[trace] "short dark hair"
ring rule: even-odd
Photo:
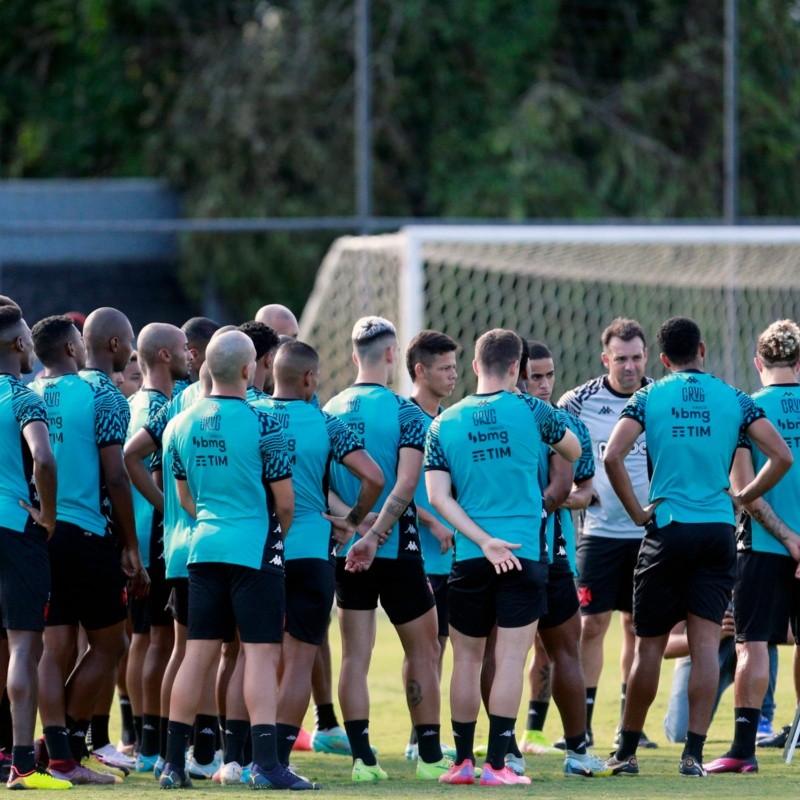
[[[277,349],[280,344],[280,339],[277,333],[269,326],[263,323],[252,320],[241,324],[236,329],[246,334],[253,342],[256,352],[256,360],[261,359],[265,355],[273,350]]]
[[[19,305],[14,300],[9,297],[4,295],[0,295],[0,307],[5,307],[9,306],[19,308]]]
[[[433,330],[423,330],[414,337],[409,344],[406,353],[406,364],[409,375],[413,382],[415,375],[415,367],[418,362],[430,366],[436,356],[456,351],[459,346],[457,342],[446,334]]]
[[[188,344],[190,348],[197,347],[206,347],[213,335],[221,327],[220,324],[206,317],[193,317],[186,321],[180,329],[186,334]]]
[[[552,354],[549,348],[541,341],[531,339],[527,341],[527,354],[529,360],[537,360],[547,358],[552,359]]]
[[[476,343],[475,352],[475,357],[483,371],[493,375],[503,375],[509,368],[513,362],[520,362],[524,348],[523,341],[514,331],[502,329],[493,329],[480,336]]]
[[[687,317],[678,316],[670,318],[663,322],[658,331],[657,340],[660,350],[673,364],[682,365],[694,360],[697,356],[701,339],[701,332],[699,326],[691,319]]]
[[[35,355],[45,367],[49,366],[58,355],[71,336],[73,331],[77,329],[72,318],[66,315],[54,315],[39,320],[33,327],[31,331]]]
[[[602,332],[601,339],[603,347],[606,348],[612,338],[618,338],[626,342],[630,341],[636,338],[640,338],[646,348],[647,340],[643,328],[636,320],[627,318],[617,318]]]
[[[22,311],[20,307],[14,303],[15,304],[0,305],[0,332],[4,332],[16,325],[22,320]]]
[[[309,345],[300,341],[292,340],[281,345],[276,356],[274,367],[275,376],[283,383],[284,381],[293,383],[299,380],[308,369],[318,369],[320,360],[318,353]]]

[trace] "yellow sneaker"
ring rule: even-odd
[[[81,766],[101,774],[111,775],[118,779],[117,782],[122,783],[126,773],[124,770],[108,765],[93,755],[85,756],[81,761]]]
[[[39,789],[60,790],[71,789],[73,784],[69,781],[60,779],[54,777],[42,769],[35,769],[29,773],[23,774],[19,773],[16,767],[12,765],[7,784],[8,789]]]

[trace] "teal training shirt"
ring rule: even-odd
[[[792,452],[795,460],[792,466],[775,487],[765,493],[764,498],[781,520],[795,532],[800,531],[800,384],[777,384],[766,387],[752,396],[754,402],[760,407],[779,432]],[[743,515],[743,524],[739,532],[739,548],[789,556],[788,550],[758,522],[748,515]],[[748,449],[751,453],[754,470],[757,474],[768,460],[747,436],[742,436],[739,445]]]
[[[646,431],[648,457],[651,473],[650,500],[663,499],[655,511],[656,524],[662,527],[674,521],[689,524],[712,523],[734,524],[733,504],[726,491],[729,487],[729,473],[739,438],[755,420],[764,417],[764,413],[750,397],[709,374],[693,370],[672,373],[636,392],[621,413],[621,418],[629,417],[639,422]]]
[[[191,539],[189,563],[220,563],[235,564],[256,569],[282,570],[284,548],[281,529],[275,517],[269,484],[292,476],[284,434],[272,415],[257,410],[241,398],[210,396],[199,400],[175,419],[170,441],[171,467],[176,480],[186,480],[197,507],[197,517]]]
[[[29,513],[18,504],[20,500],[39,505],[33,481],[33,466],[31,454],[22,432],[28,424],[38,421],[47,424],[48,420],[47,409],[42,399],[18,379],[4,372],[0,376],[0,527],[19,532],[23,532],[30,519]]]
[[[379,465],[384,474],[385,486],[373,510],[379,513],[397,481],[397,466],[400,449],[409,448],[424,451],[425,425],[422,413],[417,406],[383,385],[364,383],[354,385],[332,398],[325,406],[326,411],[343,420],[350,428],[359,443]],[[391,526],[389,540],[377,550],[377,558],[421,560],[422,556],[420,547],[415,505],[412,501],[398,522]],[[342,465],[333,462],[331,466],[331,487],[344,502],[351,506],[356,501],[360,482]]]
[[[76,373],[58,377],[37,379],[29,387],[42,398],[47,406],[49,434],[58,469],[57,518],[97,535],[105,535],[108,527],[104,512],[105,488],[100,460],[99,450],[108,446],[123,446],[126,433],[126,421],[118,411],[113,393],[104,387],[84,380]]]
[[[335,543],[331,535],[331,525],[321,514],[328,511],[327,498],[330,464],[334,461],[340,464],[349,453],[362,449],[358,441],[347,425],[337,418],[300,399],[283,400],[272,397],[261,400],[256,406],[270,413],[278,421],[286,438],[295,495],[295,513],[292,525],[284,541],[286,561],[304,558],[331,560]]]
[[[425,456],[425,471],[443,470],[450,472],[453,489],[458,502],[470,518],[490,535],[522,546],[514,552],[517,557],[546,563],[548,559],[545,528],[545,515],[539,478],[542,443],[556,444],[565,436],[566,422],[555,408],[529,395],[500,392],[471,395],[443,412],[431,425],[427,438]],[[485,557],[480,547],[456,530],[456,561]]]

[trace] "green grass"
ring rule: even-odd
[[[796,793],[798,765],[784,765],[779,750],[759,750],[760,775],[720,775],[692,781],[676,775],[680,746],[666,744],[662,726],[672,675],[672,662],[664,663],[659,694],[648,715],[647,732],[661,747],[655,751],[640,751],[640,775],[634,778],[620,777],[586,780],[564,778],[561,772],[562,759],[558,756],[527,757],[527,773],[532,779],[532,786],[489,791],[478,787],[451,787],[415,781],[413,764],[402,758],[410,726],[400,675],[402,652],[392,626],[382,616],[370,677],[372,706],[371,739],[379,751],[379,760],[391,779],[376,785],[353,785],[349,779],[350,758],[306,753],[295,753],[292,759],[301,773],[323,784],[325,798],[439,797],[457,794],[492,793],[535,794],[537,798],[686,797],[755,797],[764,798],[793,797]],[[594,716],[596,752],[601,755],[609,751],[619,713],[619,626],[615,619],[606,641],[606,660]],[[723,754],[729,743],[733,725],[732,688],[726,692],[708,736],[706,761]],[[790,723],[794,708],[791,668],[791,648],[780,648],[780,667],[775,725]],[[138,798],[158,791],[152,776],[131,775],[122,786],[111,789],[72,789],[70,797],[96,795],[98,791],[112,791],[118,797]],[[190,797],[233,795],[251,792],[247,787],[220,787],[197,781]],[[443,692],[442,717],[443,740],[451,742],[448,694],[450,659],[447,654]],[[557,710],[551,706],[545,731],[554,741],[561,733]],[[333,625],[331,634],[335,665],[338,661],[339,641]],[[524,727],[527,700],[525,696],[518,720],[518,734]],[[487,733],[486,719],[479,720],[478,741]],[[313,717],[307,717],[306,725],[313,728]]]

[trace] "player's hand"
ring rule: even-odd
[[[356,531],[361,537],[366,537],[369,533],[374,523],[378,517],[378,512],[372,511],[367,513]]]
[[[377,536],[367,536],[360,539],[350,548],[345,561],[345,570],[351,572],[362,572],[368,570],[372,564],[379,545]]]
[[[437,520],[429,528],[435,539],[439,542],[441,554],[445,554],[454,545],[453,531],[449,529]]]
[[[55,518],[49,518],[42,514],[41,510],[28,504],[21,499],[18,504],[29,513],[35,524],[43,528],[47,535],[47,541],[51,538],[55,530],[55,526],[56,522]]]
[[[734,514],[737,518],[745,510],[744,505],[741,498],[742,493],[740,492],[737,493],[733,492],[729,489],[724,489],[725,493],[728,495],[732,502],[734,507]]]
[[[481,547],[484,555],[494,567],[498,574],[508,572],[514,569],[521,570],[521,565],[519,561],[512,551],[521,547],[520,544],[511,543],[498,538],[489,538]]]
[[[733,614],[732,610],[729,607],[725,612],[722,620],[720,638],[723,640],[731,637],[735,635],[735,628]]]
[[[641,527],[646,526],[654,517],[655,510],[660,503],[663,502],[663,498],[659,498],[642,509],[640,515],[637,515],[638,518],[634,520],[635,524]]]
[[[346,545],[352,538],[358,529],[348,521],[346,516],[335,516],[322,512],[322,516],[331,523],[332,529],[332,536],[338,545],[337,550],[342,546]]]
[[[787,540],[781,540],[781,542],[787,549],[790,555],[795,561],[800,562],[800,535],[794,534],[792,536],[787,538]],[[798,566],[798,572],[800,572],[800,563]]]

